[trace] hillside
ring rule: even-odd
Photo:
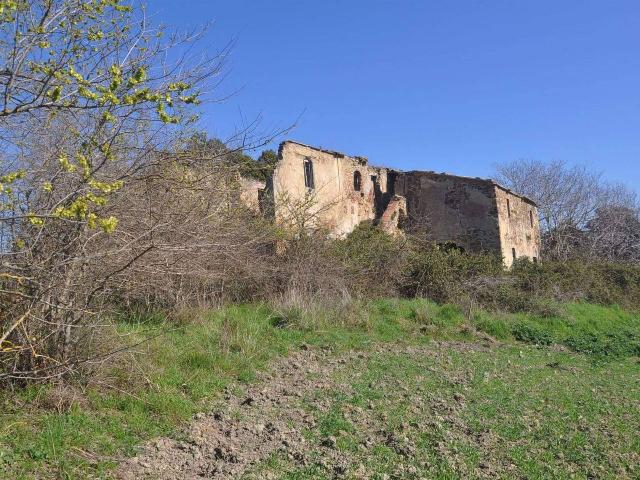
[[[552,319],[528,314],[478,314],[467,320],[454,305],[438,306],[423,300],[384,300],[332,309],[293,309],[277,311],[265,306],[238,306],[212,311],[187,313],[182,327],[159,316],[122,320],[120,329],[133,340],[164,327],[167,333],[139,346],[83,392],[44,387],[21,393],[21,400],[5,398],[5,404],[17,404],[1,433],[2,463],[6,478],[200,478],[395,478],[553,477],[632,478],[640,464],[640,448],[636,433],[640,428],[640,391],[639,387],[640,319],[617,308],[577,304],[564,304],[560,316]],[[18,410],[21,401],[29,405],[28,411]]]

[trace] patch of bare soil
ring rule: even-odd
[[[310,459],[308,453],[312,449],[302,432],[315,429],[315,419],[302,405],[302,398],[318,403],[314,407],[322,411],[330,407],[325,392],[336,391],[350,392],[351,385],[341,385],[333,376],[334,372],[373,354],[393,350],[413,355],[435,355],[432,347],[382,346],[368,352],[351,352],[337,356],[329,350],[304,349],[275,362],[272,369],[252,385],[239,385],[229,388],[210,413],[198,415],[180,436],[181,440],[161,438],[144,445],[139,455],[122,463],[115,474],[122,480],[145,479],[171,479],[238,478],[274,454],[286,458],[290,463],[303,467],[318,459]],[[335,439],[329,438],[323,442],[324,459],[319,460],[338,477],[346,470],[341,464],[339,452],[334,448]],[[383,435],[386,444],[395,450],[410,455],[413,447],[405,437],[396,437],[394,433],[376,430],[376,425],[363,425],[365,431],[377,432],[373,436]],[[475,348],[468,344],[456,343],[448,346],[461,349]],[[361,419],[370,417],[352,412]]]

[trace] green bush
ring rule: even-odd
[[[588,354],[603,357],[612,357],[616,358],[636,355],[640,355],[640,338],[628,331],[616,331],[601,335],[590,332],[579,332],[566,338],[563,343],[570,349],[576,352]]]
[[[510,270],[504,269],[501,259],[488,253],[467,253],[409,239],[404,245],[396,244],[394,252],[395,266],[403,269],[403,274],[392,279],[398,283],[398,291],[408,297],[425,297],[440,303],[454,303],[467,306],[471,304],[478,307],[507,312],[527,312],[548,318],[560,315],[558,303],[582,301],[604,305],[620,305],[629,310],[640,311],[640,266],[581,261],[575,260],[565,262],[545,261],[535,264],[525,258],[517,260]],[[360,236],[353,239],[352,250],[356,250],[355,246],[367,244]],[[356,254],[358,264],[372,264]],[[375,258],[385,258],[376,249]],[[398,252],[398,247],[406,249],[405,253]],[[378,242],[378,247],[383,250],[385,245]]]
[[[338,260],[344,264],[351,291],[356,295],[372,297],[381,296],[395,296],[398,292],[398,287],[404,274],[407,244],[404,239],[391,236],[370,222],[364,222],[357,226],[346,238],[335,241],[333,253]]]
[[[553,342],[553,338],[549,332],[539,325],[531,322],[523,321],[512,324],[512,334],[516,340],[537,345],[549,345]]]
[[[485,311],[474,312],[470,320],[475,328],[496,338],[505,340],[511,338],[522,342],[539,345],[555,344],[564,346],[572,351],[589,355],[598,358],[620,358],[640,355],[640,317],[616,306],[602,306],[581,302],[583,303],[569,303],[554,307],[559,313],[550,318],[539,314],[523,313],[498,314]]]
[[[532,297],[565,301],[577,301],[582,300],[594,303],[606,305],[618,304],[637,310],[640,306],[640,266],[592,262],[587,262],[574,260],[567,262],[543,262],[537,265],[527,261],[518,261],[509,273],[514,280],[513,288],[525,293]]]
[[[440,309],[435,317],[434,323],[439,326],[457,326],[463,323],[464,319],[461,309],[457,305],[449,304],[444,304]]]
[[[497,257],[484,254],[467,254],[454,249],[447,249],[441,248],[436,245],[413,245],[407,260],[405,282],[402,288],[403,293],[408,296],[426,297],[441,303],[452,302],[459,300],[461,296],[466,294],[467,282],[472,279],[483,276],[496,276],[501,274],[503,270],[501,262]]]

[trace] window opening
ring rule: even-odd
[[[361,189],[361,174],[358,170],[354,172],[353,181],[353,185],[354,191],[360,191]]]
[[[311,159],[304,159],[304,177],[305,187],[312,189],[314,188],[314,182],[313,165]]]

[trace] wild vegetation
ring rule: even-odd
[[[160,257],[150,258],[157,247],[165,252],[176,244],[167,239],[189,220],[184,213],[200,214],[193,231],[171,241],[195,240],[188,248],[203,250],[208,247],[201,230],[209,220],[222,224],[235,203],[203,203],[202,193],[230,198],[234,190],[232,171],[221,166],[206,168],[217,157],[220,164],[233,162],[234,149],[209,149],[207,155],[180,155],[187,148],[198,153],[188,127],[195,118],[195,107],[200,101],[213,99],[211,89],[222,70],[229,46],[209,58],[190,56],[190,49],[203,32],[174,33],[148,23],[144,10],[116,0],[84,1],[74,0],[7,2],[0,4],[0,49],[5,68],[0,76],[4,96],[0,120],[3,147],[0,180],[0,242],[2,249],[0,304],[2,381],[25,382],[58,378],[108,352],[90,351],[112,311],[113,299],[149,294],[150,289],[136,284],[136,278],[122,277],[141,258],[147,256],[147,267]],[[250,126],[238,134],[247,144],[260,142]],[[122,295],[123,281],[134,288]],[[174,250],[174,260],[182,254]]]
[[[322,391],[329,411],[308,407],[320,427],[306,433],[313,448],[306,464],[289,465],[291,459],[276,452],[254,465],[256,473],[296,471],[291,478],[325,478],[330,472],[325,443],[348,459],[341,474],[354,474],[361,466],[372,475],[422,475],[447,478],[484,469],[479,456],[488,455],[488,468],[507,476],[598,476],[604,471],[630,477],[638,462],[638,391],[634,383],[640,351],[640,225],[635,195],[623,187],[609,185],[587,170],[524,161],[500,167],[503,182],[540,202],[544,243],[543,262],[522,260],[506,271],[500,258],[484,253],[471,254],[428,242],[427,225],[418,223],[401,238],[388,235],[373,224],[362,224],[346,238],[333,239],[313,219],[314,196],[285,203],[289,218],[277,225],[242,202],[241,177],[267,180],[278,157],[268,149],[255,160],[248,154],[266,145],[278,132],[260,133],[253,124],[226,141],[208,138],[193,125],[199,102],[211,99],[229,47],[204,60],[188,56],[201,31],[178,35],[149,24],[142,10],[116,0],[0,2],[0,53],[6,67],[2,72],[0,207],[0,381],[3,423],[0,433],[0,473],[7,478],[69,478],[104,477],[143,440],[176,433],[181,424],[203,409],[228,385],[245,385],[275,357],[300,349],[362,352],[367,363],[351,357],[337,374],[354,388],[349,395]],[[409,413],[395,391],[387,403],[378,402],[393,381],[412,391],[428,387],[435,397],[463,394],[469,405],[456,407],[452,419],[428,426],[411,446],[420,462],[409,462],[389,443],[362,454],[360,426],[344,417],[344,410],[372,401],[379,423],[391,432],[408,422],[410,432],[434,411]],[[499,436],[486,451],[467,436],[485,429]],[[486,347],[445,353],[433,342],[445,340]],[[437,354],[428,361],[400,351],[417,345]],[[569,401],[577,394],[587,417]],[[431,379],[417,379],[425,369],[433,369]],[[526,422],[518,416],[523,407],[531,411]],[[551,372],[559,382],[552,396]],[[569,443],[548,440],[562,434]],[[399,474],[392,465],[405,465]]]
[[[551,317],[528,313],[502,314],[480,311],[468,319],[455,304],[440,305],[426,300],[384,300],[354,304],[300,307],[275,305],[231,306],[214,310],[191,310],[169,319],[165,314],[120,317],[117,330],[133,343],[144,341],[83,383],[37,384],[13,393],[6,391],[1,437],[3,470],[8,478],[85,478],[89,476],[108,476],[123,454],[133,454],[140,441],[159,436],[175,436],[177,427],[197,412],[213,408],[211,400],[219,397],[218,408],[225,409],[224,393],[246,388],[274,357],[300,350],[328,352],[326,362],[336,362],[340,369],[335,373],[356,389],[345,396],[343,387],[307,392],[318,427],[310,430],[312,448],[320,454],[328,453],[321,443],[334,436],[339,456],[352,459],[346,467],[353,473],[363,462],[370,472],[393,474],[399,464],[414,464],[380,439],[364,452],[356,448],[368,430],[344,417],[346,404],[366,410],[373,401],[371,428],[389,428],[400,438],[409,436],[427,466],[414,463],[419,472],[438,478],[460,475],[460,461],[470,473],[482,463],[499,470],[512,463],[512,472],[539,478],[554,472],[559,475],[613,472],[612,477],[630,477],[639,455],[634,434],[640,424],[637,383],[640,325],[636,317],[619,308],[567,303]],[[322,478],[330,473],[334,463],[312,461],[305,467],[275,453],[257,467],[280,473],[300,469],[301,478]],[[457,405],[454,414],[475,419],[473,429],[492,436],[491,450],[486,453],[447,411],[446,405]],[[407,401],[414,394],[426,395],[431,400],[416,404],[427,410],[409,413]],[[329,409],[316,410],[314,395],[328,396]],[[419,440],[400,425],[421,424]],[[433,458],[435,445],[451,436],[458,440],[442,443],[443,454]],[[349,351],[362,352],[343,364],[336,361]],[[453,396],[456,391],[465,398],[463,410]],[[416,345],[423,349],[420,354],[404,354]],[[164,335],[147,338],[161,327]],[[430,417],[423,425],[420,415]]]
[[[2,14],[3,56],[11,67],[1,78],[6,90],[1,127],[6,144],[2,162],[0,237],[2,261],[0,276],[1,368],[0,381],[25,383],[59,378],[102,361],[109,353],[101,340],[113,327],[111,319],[119,311],[215,305],[230,301],[300,301],[305,298],[372,298],[378,296],[423,296],[442,302],[457,301],[469,315],[476,306],[512,311],[552,309],[553,301],[580,300],[636,307],[638,299],[636,249],[639,231],[634,196],[623,188],[606,185],[587,172],[556,165],[545,170],[534,164],[505,165],[500,172],[509,185],[540,197],[547,261],[538,266],[524,264],[504,273],[500,259],[481,254],[465,255],[429,244],[418,229],[402,239],[389,237],[366,224],[344,240],[330,240],[319,227],[310,231],[313,197],[289,202],[290,221],[276,226],[241,202],[240,176],[266,179],[275,162],[275,153],[266,150],[256,162],[244,152],[272,138],[243,131],[240,143],[216,141],[188,129],[193,109],[223,66],[226,50],[210,59],[194,61],[182,51],[198,39],[198,33],[176,36],[148,24],[143,12],[114,0],[85,3],[71,0],[7,4]]]

